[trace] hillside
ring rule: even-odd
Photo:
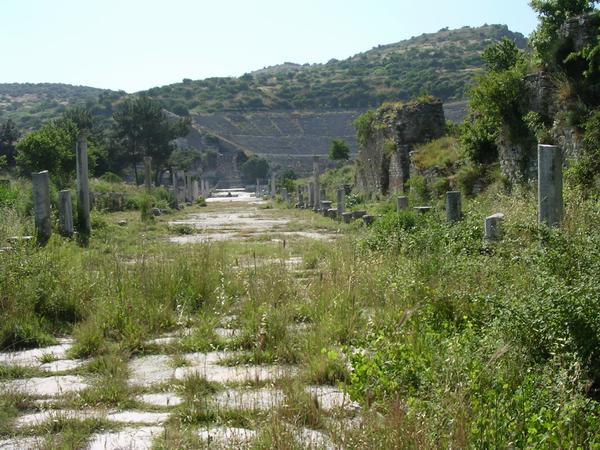
[[[469,85],[482,66],[480,55],[486,47],[506,36],[522,48],[526,46],[526,40],[522,34],[512,32],[504,25],[485,25],[477,28],[466,27],[456,30],[441,30],[436,33],[426,34],[393,44],[380,46],[342,61],[332,59],[327,64],[301,65],[288,62],[246,74],[238,78],[213,78],[195,81],[187,79],[180,83],[150,89],[147,94],[162,101],[166,108],[178,114],[223,111],[255,110],[350,109],[375,107],[385,101],[407,100],[425,91],[446,101],[462,100]]]
[[[124,91],[113,91],[84,86],[75,86],[66,84],[50,83],[35,84],[31,83],[9,83],[0,85],[0,121],[11,118],[16,122],[18,127],[22,129],[36,129],[46,121],[57,117],[70,106],[83,104],[89,107],[94,115],[100,118],[107,118],[111,116],[114,102],[125,95]]]
[[[527,44],[522,34],[512,32],[504,25],[486,25],[478,28],[466,27],[456,30],[441,30],[436,33],[426,34],[393,44],[380,46],[342,61],[333,59],[325,64],[302,65],[289,62],[255,71],[236,78],[212,78],[194,81],[187,78],[181,82],[140,92],[160,100],[165,108],[179,115],[233,111],[341,110],[373,108],[385,101],[406,100],[425,91],[446,101],[464,100],[465,91],[482,66],[480,55],[486,47],[504,37],[514,40],[520,48]],[[87,105],[97,117],[105,121],[111,116],[116,102],[127,94],[123,91],[104,90],[91,87],[49,83],[10,83],[0,85],[0,120],[12,118],[20,129],[35,129],[47,120],[58,117],[67,107],[77,104]]]

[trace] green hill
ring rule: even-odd
[[[123,91],[113,91],[84,86],[77,86],[55,83],[12,83],[0,84],[0,121],[12,118],[20,129],[35,129],[40,127],[45,121],[56,118],[70,106],[83,104],[90,108],[93,114],[102,120],[112,116],[114,102],[127,94]]]
[[[527,45],[523,34],[512,32],[504,25],[485,25],[477,28],[467,27],[426,34],[393,44],[380,46],[341,61],[334,59],[325,64],[301,65],[289,62],[248,73],[240,77],[216,78],[195,81],[186,79],[181,82],[140,92],[160,100],[166,109],[180,115],[208,113],[262,111],[333,111],[362,110],[379,106],[384,101],[406,100],[427,91],[447,102],[464,99],[466,90],[482,66],[480,55],[490,44],[506,37],[516,42],[519,47]],[[22,83],[0,84],[0,121],[12,118],[20,129],[35,129],[47,120],[58,117],[66,108],[75,104],[88,106],[101,122],[110,120],[115,105],[127,93],[89,87],[47,83],[40,84]]]
[[[422,93],[427,92],[446,101],[463,100],[467,88],[482,66],[481,54],[486,47],[506,36],[522,48],[527,44],[523,34],[511,32],[505,25],[486,25],[477,28],[466,27],[456,30],[441,30],[436,33],[426,34],[393,44],[380,46],[342,61],[332,60],[325,64],[305,65],[286,63],[249,73],[237,78],[212,78],[195,81],[186,79],[182,82],[148,90],[147,94],[162,101],[166,108],[178,114],[223,111],[257,110],[348,109],[376,107],[385,101],[407,100]]]

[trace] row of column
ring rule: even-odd
[[[178,170],[172,169],[172,193],[178,206],[185,203],[194,203],[199,197],[208,198],[210,195],[210,182],[202,177],[199,181],[193,178],[191,174],[187,173],[183,170]]]
[[[78,240],[83,245],[87,247],[91,233],[90,202],[88,171],[87,141],[84,135],[79,135],[76,145],[77,199],[77,224]],[[48,171],[42,171],[32,174],[32,185],[34,212],[34,220],[38,245],[45,245],[52,235],[51,221],[50,198],[50,180]],[[59,234],[68,237],[73,237],[75,230],[73,216],[72,198],[70,190],[64,190],[59,193],[58,209],[59,213]]]
[[[539,144],[538,149],[538,217],[539,223],[551,227],[556,227],[560,225],[563,213],[563,178],[562,174],[563,158],[561,149],[556,146]],[[324,200],[325,196],[320,188],[319,175],[319,157],[314,155],[313,164],[313,175],[312,180],[308,182],[308,208],[332,215],[330,207],[332,203]],[[452,223],[462,219],[462,206],[461,193],[457,191],[448,191],[445,197],[445,209],[447,222]],[[486,240],[495,241],[501,237],[501,225],[505,215],[497,213],[485,218],[484,227],[484,236]],[[338,188],[336,214],[339,219],[344,216],[345,188]],[[408,197],[400,195],[397,199],[397,212],[408,209]],[[431,211],[431,206],[416,206],[415,210],[421,213]],[[298,190],[298,204],[300,208],[304,206],[301,186]]]

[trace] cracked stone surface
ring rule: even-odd
[[[320,431],[307,428],[302,428],[293,431],[293,435],[296,440],[303,448],[310,449],[323,449],[332,450],[336,448],[329,437],[324,433]]]
[[[209,448],[233,448],[236,444],[241,445],[248,445],[255,439],[257,435],[256,431],[244,428],[226,427],[213,427],[206,429],[202,429],[198,431],[198,435],[201,440],[209,444]]]
[[[87,362],[83,360],[70,360],[58,360],[48,363],[43,364],[39,366],[40,369],[51,373],[70,371],[76,369],[84,365]]]
[[[42,359],[47,358],[52,358],[53,360],[66,359],[67,352],[72,346],[72,341],[68,340],[64,340],[61,344],[46,347],[20,351],[0,353],[0,364],[20,366],[21,367],[30,367],[34,368],[42,365]]]
[[[146,404],[154,406],[163,407],[177,406],[183,402],[182,398],[177,395],[173,393],[158,393],[154,394],[144,394],[138,397],[138,400]]]
[[[158,425],[167,421],[170,416],[170,413],[147,412],[139,411],[121,411],[119,412],[115,412],[109,413],[106,417],[109,421],[123,423],[148,424]]]
[[[39,449],[43,442],[43,438],[35,437],[27,437],[23,438],[18,438],[2,440],[0,438],[0,450],[32,450]]]
[[[144,450],[152,448],[153,441],[161,435],[163,431],[163,427],[144,427],[140,428],[126,428],[119,431],[93,434],[87,448],[89,450]]]
[[[286,398],[281,390],[273,389],[244,390],[242,389],[229,389],[216,395],[210,399],[217,408],[235,410],[243,409],[248,410],[259,410],[264,411],[281,406]]]
[[[295,373],[295,369],[291,367],[273,365],[269,366],[225,366],[218,364],[223,358],[237,354],[232,352],[212,352],[208,353],[195,353],[183,355],[190,365],[176,368],[172,367],[171,358],[165,355],[153,355],[136,358],[129,363],[131,375],[129,382],[131,386],[149,386],[167,381],[172,378],[179,380],[195,375],[203,377],[212,382],[226,383],[231,382],[250,382],[275,380]]]
[[[90,386],[82,376],[66,375],[64,376],[38,377],[26,379],[19,379],[10,381],[0,385],[3,390],[14,391],[35,397],[58,396],[63,394],[82,391]]]
[[[353,402],[347,394],[337,388],[330,386],[321,386],[314,385],[306,387],[306,391],[314,398],[316,398],[320,408],[326,411],[330,411],[334,409],[343,409],[349,411],[357,411],[361,408],[357,402]]]
[[[47,410],[23,415],[17,418],[14,426],[18,428],[41,425],[45,422],[61,418],[64,419],[75,419],[84,420],[84,419],[97,417],[98,418],[103,417],[103,413],[98,411],[80,410]]]

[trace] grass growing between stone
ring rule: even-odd
[[[270,218],[292,218],[279,232],[314,230],[327,233],[339,230],[333,242],[298,237],[174,245],[167,238],[177,232],[167,222],[185,215],[180,212],[143,223],[135,212],[98,214],[91,248],[83,250],[70,241],[55,237],[42,250],[25,241],[0,254],[0,349],[44,347],[65,334],[76,338],[70,356],[90,360],[75,372],[91,377],[92,386],[62,403],[65,408],[140,408],[137,393],[175,390],[184,400],[174,411],[156,448],[196,448],[202,444],[198,427],[227,426],[257,430],[255,448],[298,448],[293,437],[302,428],[326,433],[334,444],[345,448],[592,447],[599,445],[600,319],[598,274],[600,270],[600,207],[568,190],[565,224],[561,230],[547,230],[536,225],[534,195],[525,191],[508,195],[494,191],[464,203],[464,220],[451,226],[444,222],[439,207],[427,215],[389,212],[389,204],[369,205],[383,216],[370,228],[357,224],[346,226],[305,211],[275,208],[261,211]],[[212,383],[198,375],[149,387],[135,387],[128,384],[130,358],[167,353],[174,369],[189,366],[186,353],[228,350],[224,366],[275,365],[298,368],[289,379],[243,383]],[[263,389],[282,389],[286,401],[270,410],[230,410],[217,408],[208,400],[226,389]],[[361,413],[326,411],[304,388],[314,384],[344,387],[362,407]],[[21,412],[36,410],[29,396],[3,392],[0,398],[0,435],[11,436],[10,422]],[[53,431],[52,444],[74,449],[98,428],[98,423],[73,421]],[[493,243],[482,242],[483,217],[496,212],[506,213],[503,241]],[[17,211],[0,219],[0,237],[28,231],[31,220]],[[0,366],[0,380],[42,375],[34,370]],[[208,205],[202,213],[233,211],[240,205]],[[177,335],[174,342],[153,344],[148,341],[171,331]],[[116,224],[126,217],[126,228]],[[295,265],[285,263],[297,257]]]

